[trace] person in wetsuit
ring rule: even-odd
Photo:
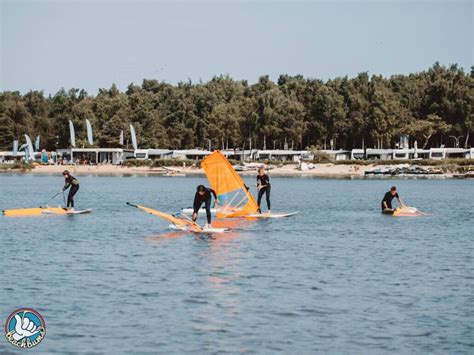
[[[271,211],[271,206],[270,197],[271,187],[268,176],[265,172],[264,168],[262,166],[258,171],[257,179],[257,183],[256,185],[258,189],[258,212],[261,213],[261,207],[260,209],[261,201],[261,200],[264,194],[266,195],[266,200],[269,214]]]
[[[207,223],[205,228],[211,228],[211,210],[210,212],[212,196],[213,194],[215,201],[215,205],[217,205],[217,197],[215,192],[213,189],[207,188],[203,185],[198,185],[193,204],[193,212],[192,219],[194,222],[197,220],[198,212],[204,202],[205,206],[207,219]]]
[[[397,192],[396,186],[392,186],[394,187],[391,187],[390,191],[386,192],[383,199],[381,203],[382,213],[387,214],[392,214],[396,211],[395,210],[392,206],[392,201],[395,197],[401,206],[404,206]]]
[[[74,196],[77,192],[79,189],[79,182],[75,177],[70,174],[68,170],[63,171],[63,176],[65,179],[65,184],[62,190],[62,192],[66,191],[69,187],[70,188],[67,199],[67,206],[65,206],[69,209],[74,210]]]

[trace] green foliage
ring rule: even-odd
[[[0,164],[0,171],[15,170],[28,171],[34,169],[34,166],[31,164],[29,164],[17,162],[16,163],[10,164]]]
[[[146,160],[128,159],[130,160],[125,160],[122,164],[122,166],[127,167],[151,167],[152,163],[152,161],[150,160]]]
[[[181,82],[173,85],[155,80],[143,80],[142,85],[130,84],[124,93],[113,84],[110,89],[100,89],[95,97],[80,89],[60,90],[54,95],[46,97],[42,91],[31,91],[23,95],[18,92],[0,92],[0,149],[11,149],[13,139],[23,140],[23,134],[41,135],[42,148],[50,150],[69,147],[69,119],[75,123],[77,146],[87,146],[85,119],[89,119],[94,129],[94,145],[104,147],[119,147],[120,132],[124,130],[125,146],[130,147],[129,123],[134,124],[140,148],[159,148],[182,149],[199,147],[215,149],[230,148],[251,148],[283,149],[285,144],[296,149],[319,145],[320,149],[329,148],[332,141],[334,148],[351,149],[357,147],[393,147],[400,134],[408,134],[419,141],[420,147],[438,146],[442,144],[453,146],[454,141],[447,136],[463,136],[461,146],[473,145],[472,132],[474,128],[474,71],[467,73],[455,65],[444,67],[437,63],[425,71],[408,75],[396,75],[389,78],[361,73],[353,78],[343,77],[325,81],[281,74],[276,83],[264,75],[253,85],[224,76],[215,77],[204,83]]]
[[[331,159],[330,155],[324,152],[320,151],[316,151],[314,152],[313,153],[314,157],[312,162],[315,163],[333,163],[335,159]]]

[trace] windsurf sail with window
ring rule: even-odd
[[[242,179],[222,153],[219,151],[215,151],[204,159],[201,164],[205,172],[212,189],[215,191],[218,198],[218,203],[217,218],[223,218],[240,217],[256,213],[258,209],[258,205]]]
[[[34,161],[35,157],[34,156],[34,151],[32,142],[30,138],[26,133],[25,136],[24,134],[27,144],[28,160],[30,160]]]

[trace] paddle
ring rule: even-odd
[[[40,206],[40,207],[44,205],[47,206],[47,203],[58,196],[58,195],[62,193],[64,198],[64,193],[65,192],[61,191],[57,193],[46,201],[45,203]]]

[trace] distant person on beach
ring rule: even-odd
[[[62,192],[66,191],[69,187],[70,188],[67,199],[67,204],[66,208],[69,210],[74,210],[74,196],[77,192],[79,189],[79,181],[73,176],[72,176],[68,170],[63,171],[63,176],[65,179],[65,184],[62,190]]]
[[[399,203],[402,208],[404,205],[399,196],[397,192],[396,186],[392,186],[390,190],[390,191],[386,192],[383,199],[381,204],[382,212],[382,213],[387,214],[392,214],[396,211],[395,210],[392,206],[392,201],[395,197]]]
[[[257,183],[256,185],[258,190],[258,212],[261,213],[261,200],[264,194],[266,195],[266,200],[269,214],[271,211],[271,205],[270,198],[271,186],[269,180],[269,178],[265,171],[266,170],[262,167],[258,168]]]
[[[205,228],[211,228],[211,209],[210,211],[211,205],[212,195],[214,196],[215,202],[215,206],[217,206],[217,196],[214,190],[210,188],[207,188],[203,185],[198,185],[193,204],[193,211],[192,220],[195,222],[197,219],[199,210],[204,202],[205,205],[207,221]]]

